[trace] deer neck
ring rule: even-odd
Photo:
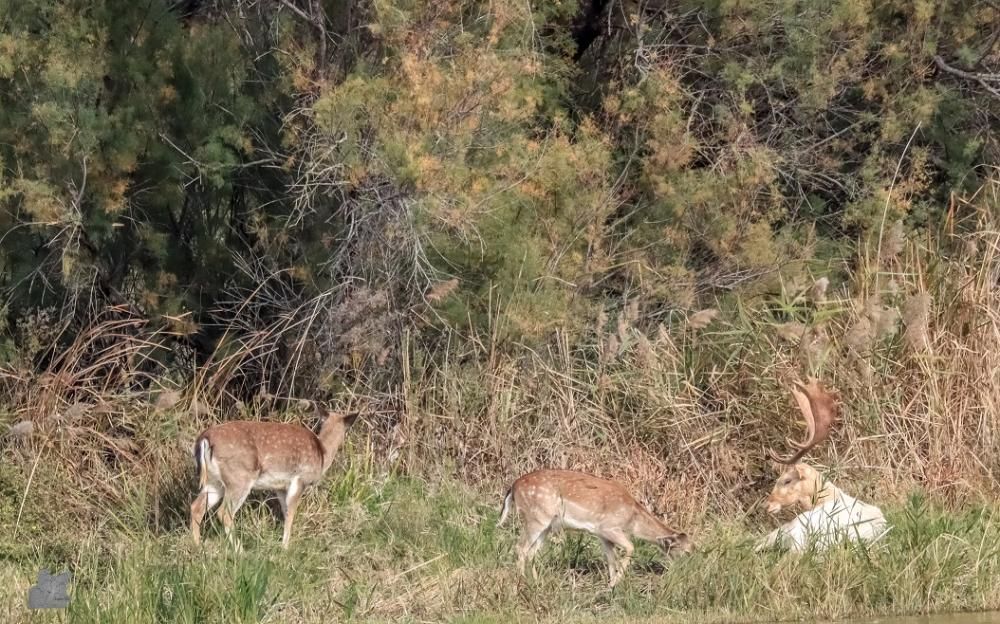
[[[318,433],[318,437],[322,450],[323,457],[322,462],[322,470],[324,474],[328,470],[334,459],[346,436],[346,429],[342,422],[331,417],[326,420]]]
[[[844,498],[846,494],[832,483],[819,477],[819,481],[817,491],[806,506],[806,512],[819,507],[829,502]]]
[[[648,541],[654,542],[659,539],[673,534],[674,532],[655,516],[644,508],[637,504],[635,517],[633,521],[632,534],[636,537]]]

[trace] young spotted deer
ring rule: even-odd
[[[284,517],[283,547],[288,548],[292,524],[299,499],[305,488],[318,481],[330,466],[357,414],[344,414],[328,411],[318,434],[303,426],[294,424],[245,421],[232,421],[209,427],[198,436],[194,446],[194,455],[199,477],[200,491],[191,506],[191,530],[195,543],[200,543],[202,522],[205,515],[222,500],[221,518],[228,538],[233,543],[232,527],[234,517],[251,490],[277,491]]]
[[[689,553],[694,547],[687,536],[668,527],[638,503],[621,484],[579,472],[563,470],[539,470],[522,476],[515,481],[506,494],[497,527],[502,525],[512,506],[522,518],[523,530],[517,549],[517,564],[521,574],[525,574],[525,565],[531,563],[532,577],[538,577],[533,560],[551,530],[570,529],[588,532],[600,538],[609,569],[609,586],[614,587],[628,567],[634,548],[630,538],[634,537],[656,543],[665,552],[678,551]],[[619,560],[615,551],[616,545],[625,551],[624,557]]]
[[[799,507],[803,512],[766,536],[757,544],[757,551],[778,545],[801,551],[811,546],[824,549],[842,540],[872,542],[881,538],[888,530],[888,525],[880,509],[854,498],[824,479],[814,468],[798,461],[804,454],[829,437],[832,427],[839,421],[839,408],[836,396],[825,389],[821,383],[814,379],[805,384],[797,382],[792,392],[807,425],[806,441],[797,445],[798,451],[788,459],[780,459],[772,453],[770,457],[779,463],[791,466],[779,477],[766,501],[767,511],[775,515],[785,507]]]

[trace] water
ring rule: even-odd
[[[889,617],[861,620],[853,620],[838,624],[983,624],[1000,622],[1000,612],[985,612],[981,613],[962,613],[921,616]]]

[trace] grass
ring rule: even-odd
[[[994,509],[980,508],[949,514],[916,495],[887,512],[895,527],[883,545],[870,549],[845,546],[824,554],[752,553],[752,539],[769,527],[729,522],[692,527],[700,548],[696,555],[665,561],[652,546],[641,546],[628,575],[614,591],[607,590],[603,557],[594,539],[568,532],[550,542],[540,556],[538,581],[521,580],[513,568],[514,528],[495,528],[499,502],[448,479],[433,486],[419,479],[365,472],[350,466],[332,475],[304,501],[288,552],[280,549],[280,524],[265,499],[249,502],[236,522],[245,552],[229,549],[217,521],[210,522],[204,546],[194,546],[180,518],[183,508],[169,510],[179,521],[167,532],[143,528],[144,517],[123,517],[119,527],[49,537],[21,534],[25,548],[5,548],[0,564],[0,620],[7,622],[68,621],[84,624],[128,622],[275,622],[304,623],[348,620],[489,622],[651,619],[658,621],[774,621],[780,619],[842,618],[879,614],[995,609],[1000,603],[1000,517]],[[73,570],[72,603],[67,614],[29,614],[25,609],[28,587],[40,568]]]

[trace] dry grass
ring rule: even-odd
[[[428,353],[409,338],[401,346],[403,384],[396,390],[358,381],[337,399],[343,407],[372,409],[362,428],[377,463],[426,477],[457,469],[466,483],[497,492],[522,472],[544,465],[579,469],[624,480],[648,503],[695,523],[718,514],[744,515],[769,486],[772,475],[762,450],[796,434],[799,426],[786,388],[790,378],[813,373],[842,392],[845,424],[814,460],[830,469],[837,480],[871,499],[892,500],[918,486],[948,504],[981,502],[993,496],[1000,471],[995,397],[1000,396],[1000,303],[994,284],[998,236],[976,235],[978,255],[930,263],[929,242],[912,241],[885,267],[861,263],[852,282],[816,297],[813,284],[750,305],[725,302],[709,326],[678,316],[650,326],[631,303],[583,338],[559,333],[544,352],[523,351],[477,335],[442,352]],[[116,506],[122,493],[115,483],[122,473],[149,475],[148,487],[155,491],[188,471],[190,442],[201,426],[220,417],[263,417],[286,404],[263,392],[250,404],[227,402],[222,378],[236,378],[240,353],[214,358],[182,393],[150,387],[155,353],[163,348],[161,330],[146,330],[140,321],[118,314],[86,331],[42,373],[4,371],[9,424],[32,421],[33,433],[9,438],[2,452],[12,464],[27,470],[38,464],[72,484],[70,498],[79,512]]]
[[[981,256],[931,263],[926,241],[909,241],[905,257],[884,267],[860,266],[853,282],[827,292],[820,302],[808,298],[808,287],[748,306],[719,306],[730,311],[701,329],[680,317],[652,327],[629,322],[624,311],[587,339],[573,341],[560,334],[545,353],[511,354],[500,345],[471,341],[473,351],[427,363],[419,353],[408,353],[415,374],[404,390],[408,410],[397,426],[413,470],[422,470],[442,457],[452,459],[465,480],[498,490],[520,473],[542,465],[581,469],[625,480],[651,504],[695,522],[720,514],[729,517],[744,514],[769,486],[772,475],[762,449],[799,432],[787,385],[790,378],[814,373],[842,392],[845,424],[813,460],[828,467],[837,480],[870,499],[891,501],[918,486],[946,504],[977,503],[993,499],[1000,473],[996,400],[1000,393],[1000,301],[995,287],[997,236],[979,234]],[[789,336],[792,322],[803,329]],[[863,322],[869,330],[854,331]]]

